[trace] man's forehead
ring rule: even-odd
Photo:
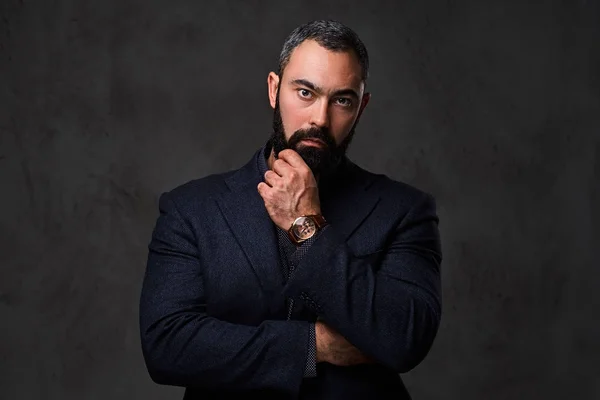
[[[362,87],[362,70],[357,56],[352,50],[336,51],[329,50],[323,47],[313,40],[306,40],[297,47],[292,53],[289,61],[285,69],[284,76],[285,81],[290,82],[299,79],[303,79],[308,80],[325,89],[353,88],[358,92]]]

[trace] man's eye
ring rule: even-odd
[[[335,101],[337,101],[337,103],[345,107],[349,107],[352,105],[352,101],[350,99],[346,98],[339,98]]]
[[[298,92],[301,97],[305,98],[309,98],[313,97],[310,95],[312,95],[310,91],[306,89],[299,89]]]

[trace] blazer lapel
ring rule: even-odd
[[[260,283],[261,289],[265,292],[274,292],[282,285],[283,279],[280,264],[277,239],[274,226],[267,212],[262,199],[256,188],[261,179],[258,169],[257,162],[258,152],[252,160],[226,180],[231,191],[218,200],[218,204],[231,229],[244,252]]]
[[[370,190],[376,176],[368,173],[351,162],[346,158],[343,172],[336,177],[334,182],[328,181],[323,183],[320,188],[321,206],[323,215],[347,241],[376,206],[380,199],[379,193],[375,190]]]
[[[283,277],[280,264],[277,239],[275,229],[256,187],[262,179],[258,169],[258,157],[262,155],[262,149],[243,167],[228,177],[226,181],[230,191],[218,200],[218,204],[237,240],[258,278],[263,292],[278,293],[283,283]],[[379,202],[379,194],[369,188],[374,180],[375,175],[367,173],[346,158],[342,171],[333,178],[322,182],[320,189],[321,208],[324,216],[347,241]]]

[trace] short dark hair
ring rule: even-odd
[[[351,50],[355,52],[362,70],[361,77],[365,85],[368,77],[369,63],[368,53],[364,44],[358,36],[353,30],[339,22],[332,20],[315,20],[302,25],[293,30],[286,39],[282,48],[279,58],[279,66],[278,75],[281,76],[290,59],[293,50],[306,40],[314,40],[321,46],[331,51],[338,52]]]

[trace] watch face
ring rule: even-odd
[[[311,237],[315,234],[316,230],[316,226],[314,222],[311,218],[303,217],[299,217],[295,222],[293,227],[293,231],[296,237],[301,240],[305,240]]]

